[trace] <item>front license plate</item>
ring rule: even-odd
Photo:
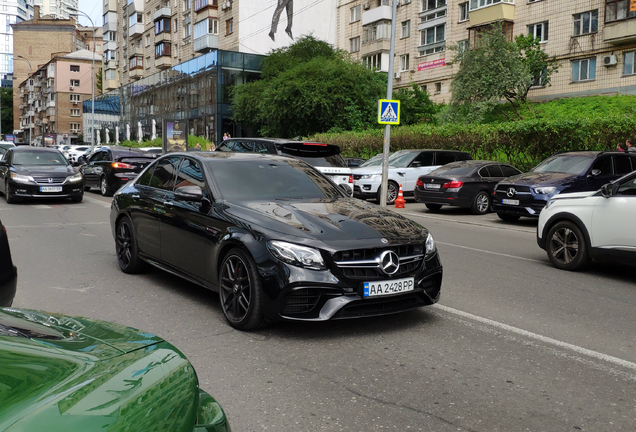
[[[441,185],[439,184],[425,184],[425,189],[440,189]]]
[[[40,192],[60,192],[62,191],[62,187],[60,186],[43,186],[41,187],[40,188]]]
[[[365,298],[389,295],[402,293],[414,290],[414,278],[406,278],[404,279],[389,280],[385,281],[369,282],[364,283],[364,296]]]
[[[520,204],[519,200],[503,199],[502,200],[502,204],[513,205],[518,205]]]

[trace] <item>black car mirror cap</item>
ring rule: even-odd
[[[351,196],[353,191],[349,185],[344,183],[340,183],[342,184],[339,184],[340,189],[344,191],[347,196],[349,197]]]
[[[204,200],[203,191],[200,186],[192,185],[190,186],[186,186],[178,187],[175,191],[175,199],[186,201],[201,202]]]

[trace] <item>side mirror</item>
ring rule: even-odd
[[[600,175],[601,174],[601,170],[597,169],[592,169],[590,175],[587,177],[595,177]]]
[[[422,163],[418,161],[415,161],[411,163],[410,167],[417,168],[417,167],[421,167],[422,165]]]
[[[347,196],[351,197],[353,193],[353,189],[347,184],[341,183],[343,184],[339,184],[339,187],[344,191]]]
[[[604,198],[608,198],[612,196],[613,194],[613,188],[611,183],[607,183],[601,187],[601,193]]]
[[[203,193],[202,189],[198,186],[193,185],[191,186],[184,186],[180,187],[175,190],[175,198],[179,200],[185,201],[202,202],[203,200]]]

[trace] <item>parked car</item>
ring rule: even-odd
[[[139,147],[138,150],[152,155],[156,157],[161,156],[163,153],[163,148],[161,147]]]
[[[73,146],[67,151],[66,156],[67,158],[71,164],[75,164],[78,163],[78,158],[83,155],[88,151],[90,151],[91,147],[89,146]]]
[[[17,272],[16,268],[13,264],[6,230],[0,219],[0,307],[7,307],[11,306],[16,293],[17,279]]]
[[[349,197],[315,168],[301,160],[273,155],[218,152],[171,153],[158,159],[137,178],[115,193],[110,217],[119,265],[124,273],[137,273],[148,263],[219,293],[221,309],[230,325],[241,330],[255,329],[270,321],[289,319],[314,321],[390,314],[432,304],[439,300],[442,277],[442,268],[433,237],[426,228],[396,213],[373,204]]]
[[[58,150],[48,148],[25,146],[20,146],[9,149],[0,162],[0,190],[5,196],[7,203],[12,203],[17,199],[40,198],[70,198],[74,202],[81,202],[83,198],[84,179],[82,173],[76,173],[73,168]]]
[[[101,149],[93,154],[86,163],[80,166],[80,172],[84,175],[85,181],[85,190],[90,190],[91,187],[99,187],[100,191],[103,196],[110,196],[122,186],[132,179],[136,178],[141,171],[155,159],[152,156],[128,147],[111,146],[111,147]]]
[[[596,191],[604,184],[616,179],[636,169],[636,154],[632,153],[615,152],[581,151],[556,154],[543,161],[529,172],[508,178],[497,185],[493,197],[493,204],[494,210],[503,221],[516,221],[522,216],[536,218],[550,199],[557,194],[569,192]]]
[[[631,228],[631,222],[636,211],[636,171],[619,179],[603,185],[599,191],[560,194],[553,197],[540,213],[537,230],[537,241],[540,247],[546,251],[550,260],[555,267],[566,270],[582,270],[590,259],[595,259],[633,265],[636,257],[636,231]]]
[[[389,160],[387,196],[387,203],[392,204],[398,196],[399,186],[402,185],[404,197],[413,197],[417,178],[421,175],[427,174],[445,164],[456,161],[473,159],[468,153],[458,151],[442,150],[400,150],[390,155]],[[377,158],[373,165],[362,166],[353,170],[354,188],[354,196],[365,199],[372,198],[380,200],[380,187],[382,179],[382,158]]]
[[[439,211],[443,205],[455,206],[470,209],[473,214],[481,215],[491,210],[491,198],[495,185],[506,177],[521,174],[520,170],[510,165],[492,161],[470,160],[450,163],[438,168],[427,175],[420,176],[416,182],[415,197],[417,202],[424,203],[430,211]]]
[[[229,152],[271,154],[294,157],[303,160],[316,168],[337,184],[345,184],[352,190],[353,183],[352,172],[340,153],[340,148],[334,145],[311,142],[294,141],[274,138],[231,138],[224,141],[216,147],[215,152]]]
[[[367,160],[363,158],[349,157],[345,157],[347,158],[344,158],[346,163],[348,167],[352,168],[356,168],[363,164]]]
[[[215,399],[200,388],[195,370],[183,354],[175,347],[157,336],[117,324],[85,318],[21,309],[0,308],[0,380],[1,385],[0,430],[8,432],[47,430],[53,432],[70,431],[94,432],[103,431],[189,431],[230,432],[230,427],[224,411]]]

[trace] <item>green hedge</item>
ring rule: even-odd
[[[636,132],[636,116],[628,115],[590,118],[550,119],[542,118],[513,122],[463,125],[451,124],[436,126],[425,124],[391,128],[391,151],[403,149],[449,149],[467,151],[476,159],[496,160],[510,163],[523,170],[527,170],[554,153],[565,151],[586,150],[613,150]],[[335,144],[341,147],[343,155],[347,156],[368,158],[382,151],[383,143],[384,129],[376,129],[360,132],[347,132],[335,134],[318,134],[308,139],[320,142]]]

